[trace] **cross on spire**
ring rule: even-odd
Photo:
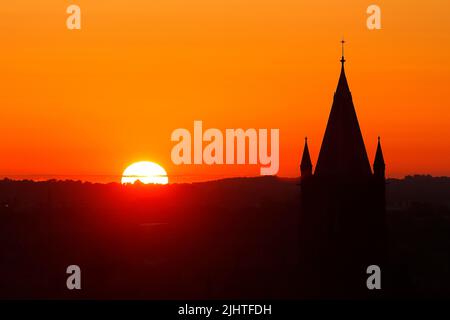
[[[341,60],[340,60],[343,65],[345,61],[344,54],[344,47],[345,41],[343,37],[341,41],[342,51],[342,56]]]

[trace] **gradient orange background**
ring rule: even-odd
[[[99,0],[93,1],[27,0],[3,2],[0,9],[0,76],[0,130],[1,142],[0,175],[5,176],[32,177],[54,175],[98,181],[117,181],[124,168],[133,161],[148,160],[160,163],[174,179],[192,180],[235,175],[259,175],[259,166],[174,166],[170,158],[171,147],[170,134],[176,128],[192,128],[193,120],[203,120],[204,128],[280,128],[280,176],[297,176],[304,135],[308,135],[312,160],[315,165],[340,70],[340,40],[343,34],[348,41],[346,48],[346,71],[369,157],[373,161],[377,135],[381,135],[388,176],[397,177],[417,173],[450,176],[450,35],[449,2],[440,0],[351,1],[249,0]],[[82,31],[71,31],[66,28],[66,8],[74,2],[82,9]],[[369,31],[366,27],[366,9],[374,2],[382,9],[382,30]]]

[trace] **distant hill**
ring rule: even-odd
[[[443,205],[449,207],[450,205],[450,177],[433,177],[429,175],[416,175],[414,176],[407,176],[403,179],[388,179],[387,184],[387,200],[392,204],[409,202],[407,203],[427,203],[435,205]]]

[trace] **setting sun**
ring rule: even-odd
[[[141,161],[132,164],[125,169],[122,176],[121,184],[133,184],[138,180],[145,184],[168,184],[168,180],[167,173],[164,168],[157,164],[152,162],[146,161]]]

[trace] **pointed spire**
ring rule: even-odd
[[[382,176],[384,179],[385,173],[385,164],[382,150],[381,146],[380,137],[378,137],[378,141],[377,148],[376,152],[373,166],[374,170],[374,174],[377,176]]]
[[[302,177],[311,176],[312,174],[312,164],[311,160],[308,146],[307,141],[307,137],[305,137],[305,142],[304,149],[303,153],[300,167],[301,171],[301,175]]]
[[[331,176],[343,178],[360,178],[372,176],[372,172],[359,125],[351,94],[346,77],[344,67],[344,52],[342,52],[341,67],[341,71],[326,129],[319,155],[315,171],[315,176]],[[342,50],[345,42],[346,41],[342,40]]]
[[[342,96],[346,96],[351,95],[351,94],[348,83],[346,77],[344,66],[344,64],[342,64],[341,71],[337,87],[335,92],[335,96],[337,95]]]

